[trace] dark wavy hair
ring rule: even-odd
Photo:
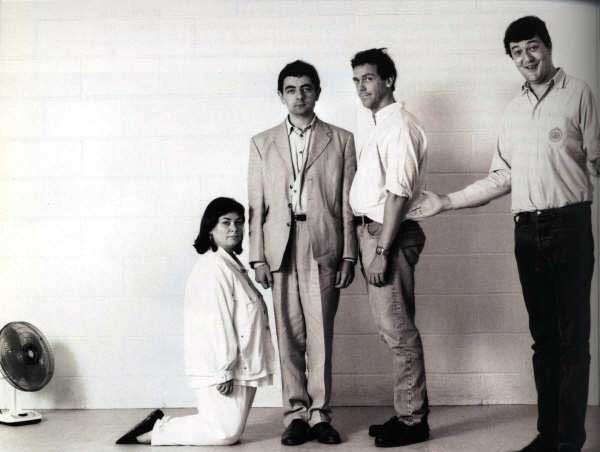
[[[384,80],[389,78],[393,78],[391,89],[395,91],[395,84],[397,77],[397,71],[393,61],[387,52],[387,48],[374,48],[358,52],[351,60],[351,65],[352,69],[362,65],[369,64],[376,66],[378,75]]]
[[[199,233],[193,245],[196,250],[199,254],[203,254],[210,249],[216,251],[217,247],[210,237],[210,233],[217,224],[219,217],[228,213],[236,213],[243,218],[245,213],[245,209],[243,205],[231,198],[225,197],[218,197],[211,201],[207,206],[201,220]],[[232,250],[237,254],[242,253],[242,241]]]
[[[507,55],[511,57],[510,42],[518,42],[531,39],[537,35],[548,49],[552,49],[552,42],[544,21],[535,16],[525,16],[514,21],[507,27],[504,38],[504,47]]]
[[[301,60],[296,60],[286,65],[280,72],[278,78],[278,92],[283,93],[283,83],[285,78],[289,76],[295,77],[308,76],[312,81],[318,95],[321,91],[320,80],[317,70],[314,66]]]

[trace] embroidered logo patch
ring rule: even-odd
[[[549,137],[550,141],[554,142],[558,142],[562,139],[563,135],[563,134],[562,130],[558,127],[556,127],[549,131]]]

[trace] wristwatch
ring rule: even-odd
[[[382,246],[378,245],[376,248],[375,253],[378,255],[382,255],[387,256],[389,253],[389,249],[387,249]]]

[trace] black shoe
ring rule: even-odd
[[[395,418],[395,421],[390,420],[384,424],[380,435],[375,436],[375,447],[394,447],[408,445],[422,442],[429,439],[429,427],[426,419],[421,420],[418,424],[408,425]]]
[[[287,427],[282,434],[281,439],[281,444],[291,446],[295,445],[299,445],[311,440],[312,436],[311,429],[308,423],[300,419],[294,419]]]
[[[557,443],[545,440],[541,435],[538,435],[533,441],[523,448],[516,452],[556,452],[558,449]]]
[[[558,447],[558,452],[581,452],[581,448],[569,443],[560,443]]]
[[[318,442],[325,444],[341,444],[341,439],[339,433],[332,426],[329,422],[321,422],[316,424],[311,428],[312,432],[311,433],[313,438],[318,440]]]
[[[396,416],[392,416],[389,420],[382,424],[373,424],[369,426],[369,436],[373,437],[380,436],[382,435],[384,430],[388,424],[394,424],[399,421],[398,420]]]
[[[152,430],[153,427],[156,421],[164,417],[164,413],[159,409],[158,409],[151,412],[147,417],[126,433],[117,440],[115,444],[138,444],[137,437]]]

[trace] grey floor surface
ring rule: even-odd
[[[173,447],[161,448],[142,445],[122,446],[114,445],[115,439],[142,419],[150,411],[145,409],[113,410],[55,410],[43,412],[44,419],[40,424],[18,427],[0,426],[0,452],[88,452],[129,451],[134,452],[155,450],[178,451],[196,450],[201,451],[261,452],[274,451],[364,451],[387,450],[433,452],[488,452],[511,451],[527,443],[535,434],[535,407],[519,405],[496,405],[492,406],[471,406],[433,407],[430,415],[431,441],[417,445],[388,449],[375,448],[367,433],[368,425],[373,422],[386,420],[392,413],[391,407],[335,407],[334,424],[342,434],[344,443],[336,446],[324,445],[314,442],[294,447],[281,446],[279,439],[282,428],[280,418],[281,410],[276,408],[253,408],[241,443],[233,446],[207,447]],[[584,452],[600,452],[600,407],[590,407],[586,421],[588,439]],[[168,415],[192,414],[192,409],[166,409]]]

